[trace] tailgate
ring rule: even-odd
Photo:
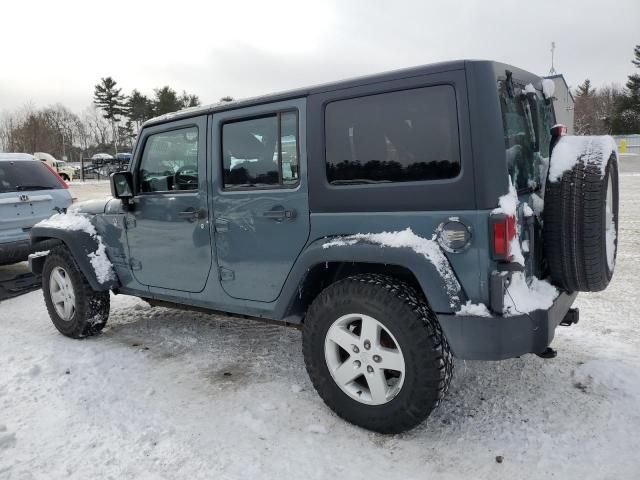
[[[49,192],[44,192],[4,193],[0,195],[0,230],[4,231],[7,230],[29,228],[42,219],[47,218],[55,212],[54,207],[54,198]]]
[[[545,184],[549,163],[551,136],[551,128],[555,122],[553,103],[545,98],[540,90],[540,79],[533,77],[525,79],[505,78],[498,82],[504,131],[506,158],[510,178],[517,192],[518,197],[517,226],[527,276],[535,275],[541,279],[546,268],[542,246],[542,213]]]

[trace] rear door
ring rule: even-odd
[[[214,114],[212,124],[215,199],[214,203],[216,246],[221,284],[227,294],[235,298],[269,302],[277,298],[297,257],[306,243],[309,233],[309,215],[306,170],[306,149],[305,136],[306,104],[304,98],[261,106]]]
[[[526,78],[500,78],[498,83],[504,132],[506,154],[509,174],[518,194],[521,209],[518,213],[519,229],[522,251],[525,261],[525,268],[528,275],[542,276],[545,268],[542,247],[542,223],[539,215],[542,209],[545,185],[549,166],[551,135],[551,128],[555,122],[552,99],[545,99],[541,91],[536,89],[533,85],[539,85],[539,78],[530,75]]]

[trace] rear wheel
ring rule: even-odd
[[[81,338],[99,333],[105,326],[108,318],[110,307],[109,291],[94,291],[91,287],[66,247],[58,246],[51,250],[45,261],[43,269],[43,293],[49,315],[55,327],[63,334],[72,338]]]
[[[449,387],[453,368],[452,357],[437,320],[426,304],[409,285],[386,276],[365,274],[347,278],[330,286],[315,299],[309,310],[303,329],[303,349],[307,370],[316,389],[327,405],[343,418],[350,422],[365,428],[383,433],[398,433],[414,427],[423,421],[438,404]]]

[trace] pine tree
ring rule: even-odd
[[[117,154],[117,140],[118,132],[116,126],[119,121],[121,116],[126,113],[126,97],[121,94],[121,88],[116,88],[117,82],[111,77],[103,77],[99,83],[95,85],[94,92],[94,104],[102,110],[103,117],[111,123],[115,153]]]
[[[629,75],[624,93],[618,99],[615,117],[612,122],[612,127],[613,133],[621,134],[636,133],[640,133],[640,74],[637,73]],[[631,63],[637,68],[640,68],[640,45],[636,45],[634,49],[634,58]]]
[[[154,90],[154,110],[156,115],[162,115],[180,110],[182,108],[182,104],[175,90],[168,86],[165,86]]]
[[[596,101],[596,92],[589,79],[585,79],[585,81],[577,87],[575,92],[576,96],[574,108],[574,124],[576,132],[581,135],[592,135],[596,133],[598,123]]]
[[[196,107],[200,105],[200,101],[198,96],[194,94],[189,94],[185,91],[183,89],[183,93],[180,97],[180,101],[182,105],[182,108],[187,108]]]
[[[590,97],[595,95],[595,89],[591,87],[591,83],[589,79],[587,78],[582,84],[577,87],[576,92],[576,96],[581,97]]]
[[[135,123],[138,130],[143,123],[154,115],[153,110],[153,102],[148,97],[144,95],[136,89],[134,89],[129,97],[127,102],[128,118]]]
[[[640,45],[636,45],[634,48],[634,53],[635,59],[631,62],[638,68],[640,68]]]
[[[135,132],[132,120],[128,119],[124,126],[119,126],[118,128],[119,134],[119,138],[122,146],[124,144],[130,151],[133,147],[133,144],[136,136],[136,132]]]

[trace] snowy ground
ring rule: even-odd
[[[579,296],[581,320],[577,326],[558,329],[554,345],[560,353],[553,361],[531,356],[495,363],[457,361],[454,383],[445,401],[422,426],[403,436],[382,436],[353,427],[331,414],[313,390],[304,370],[298,330],[247,321],[228,321],[215,316],[149,307],[132,297],[113,297],[111,321],[102,336],[77,342],[59,335],[47,317],[40,290],[0,303],[0,479],[173,478],[339,478],[343,479],[482,478],[637,479],[640,475],[640,319],[635,304],[640,278],[640,176],[627,174],[621,178],[621,242],[615,279],[606,292]]]

